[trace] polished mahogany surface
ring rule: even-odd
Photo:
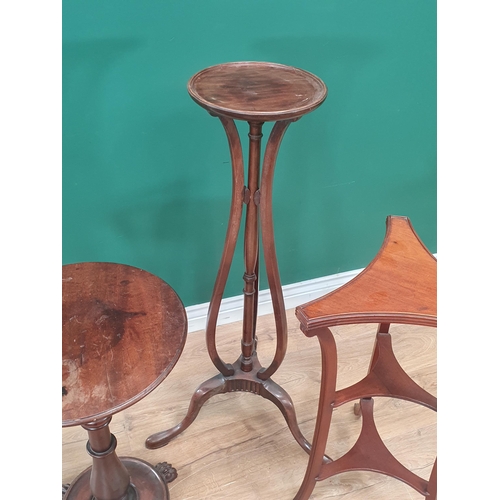
[[[426,326],[436,326],[437,304],[437,270],[436,259],[423,244],[414,230],[408,218],[392,216],[387,218],[387,228],[383,245],[374,260],[357,276],[343,286],[324,296],[297,308],[297,317],[307,329],[353,323],[354,318],[356,323],[372,323],[393,322],[414,324]]]
[[[245,120],[274,121],[299,117],[317,108],[325,100],[327,93],[326,86],[318,77],[304,70],[279,64],[264,62],[236,62],[222,64],[204,69],[192,77],[188,84],[188,92],[197,103],[214,114]]]
[[[111,415],[133,404],[145,396],[162,382],[177,362],[185,343],[187,328],[187,319],[183,305],[174,290],[161,279],[143,270],[125,265],[110,263],[81,263],[63,266],[62,273],[62,345],[62,408],[63,426],[79,425]]]
[[[283,138],[290,124],[318,107],[326,99],[327,91],[325,84],[317,77],[303,70],[274,63],[258,62],[233,62],[206,68],[194,75],[188,82],[188,91],[195,102],[219,119],[225,130],[230,149],[232,173],[232,194],[229,218],[223,251],[209,306],[206,327],[207,352],[219,374],[199,385],[192,398],[186,415],[180,423],[172,428],[152,434],[146,441],[146,448],[154,449],[164,446],[191,425],[205,402],[213,396],[228,392],[241,391],[254,393],[274,402],[280,410],[297,442],[308,452],[311,446],[301,433],[290,396],[271,378],[280,366],[285,356],[287,345],[287,328],[285,307],[276,254],[272,202],[273,180],[278,152]],[[230,269],[240,234],[243,238],[244,281],[243,294],[243,319],[240,356],[229,364],[220,357],[216,340],[217,321]],[[257,325],[260,270],[265,267],[275,320],[276,332],[275,355],[267,367],[259,361],[257,350]],[[235,120],[248,121],[248,162],[245,170],[241,140]],[[275,122],[267,139],[263,141],[263,124],[270,121]],[[243,211],[245,211],[244,229],[242,230]]]
[[[392,323],[410,324],[435,327],[437,323],[437,261],[422,243],[407,217],[389,216],[386,221],[386,234],[380,251],[362,273],[342,287],[320,298],[296,308],[296,315],[306,336],[318,338],[322,355],[322,377],[316,424],[308,466],[301,486],[294,500],[308,500],[317,482],[344,472],[361,470],[382,473],[404,482],[429,500],[436,500],[437,458],[429,479],[418,476],[400,462],[387,447],[377,430],[374,414],[374,397],[387,397],[406,400],[437,412],[437,398],[425,390],[407,374],[399,362],[393,350],[390,329]],[[330,327],[341,325],[379,323],[367,375],[356,383],[339,389],[337,385],[338,355],[336,342]],[[326,463],[323,459],[329,434],[334,409],[356,399],[354,414],[362,416],[362,427],[357,440],[347,453]]]

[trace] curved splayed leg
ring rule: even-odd
[[[148,437],[145,443],[147,449],[154,449],[162,447],[169,443],[170,441],[189,427],[195,419],[204,403],[212,396],[225,392],[226,379],[220,374],[201,384],[192,396],[186,416],[178,425],[168,430],[156,433]]]
[[[300,430],[297,420],[294,406],[290,396],[285,390],[271,379],[268,379],[262,383],[262,388],[259,394],[272,402],[278,407],[283,415],[288,426],[293,436],[299,445],[309,454],[311,450],[311,445],[304,436]],[[327,463],[331,462],[331,460],[326,454],[322,462]]]
[[[276,350],[274,358],[270,365],[257,374],[260,379],[265,380],[272,376],[282,363],[286,352],[287,342],[287,329],[286,314],[277,261],[275,246],[274,231],[272,215],[272,185],[277,154],[284,135],[288,127],[293,120],[283,120],[275,123],[268,140],[264,156],[262,178],[260,193],[260,213],[262,233],[262,242],[267,275],[271,294],[276,328]]]
[[[149,436],[146,441],[146,448],[155,449],[164,446],[190,426],[195,419],[204,403],[211,397],[224,391],[226,383],[225,377],[231,377],[234,373],[234,367],[230,364],[224,363],[217,352],[215,333],[220,306],[235,250],[242,214],[245,195],[243,155],[239,135],[234,120],[223,116],[213,115],[219,118],[225,130],[228,139],[231,157],[232,169],[232,196],[229,219],[222,257],[214,286],[207,316],[206,331],[206,343],[209,356],[215,366],[219,370],[220,374],[202,383],[193,395],[186,416],[179,424],[172,428]]]
[[[234,120],[223,116],[218,116],[225,130],[228,139],[231,156],[232,170],[232,196],[229,220],[223,252],[210,303],[206,326],[206,342],[209,355],[216,368],[225,376],[231,376],[234,372],[233,366],[223,362],[218,354],[215,339],[215,332],[219,310],[234,254],[240,226],[245,195],[243,155],[239,135]]]

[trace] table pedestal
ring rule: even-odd
[[[152,449],[162,447],[188,427],[195,419],[205,401],[217,394],[238,391],[251,392],[272,401],[281,411],[294,437],[303,449],[309,452],[310,445],[299,429],[293,403],[288,393],[270,378],[283,362],[287,345],[287,333],[286,314],[276,255],[272,214],[272,187],[275,165],[280,144],[289,125],[320,105],[326,96],[326,87],[317,77],[300,69],[269,63],[226,63],[206,69],[195,75],[188,84],[188,90],[192,98],[212,115],[219,118],[225,130],[229,144],[232,168],[232,197],[229,221],[223,253],[208,312],[206,331],[206,343],[209,356],[220,373],[200,385],[193,396],[186,416],[178,425],[168,430],[151,435],[146,441],[146,447]],[[216,345],[216,323],[239,232],[243,209],[246,204],[246,214],[244,232],[244,300],[241,354],[234,364],[226,364],[219,356]],[[262,367],[257,355],[256,325],[258,301],[259,257],[259,240],[261,236],[266,270],[271,295],[276,327],[276,349],[274,358],[267,368]],[[234,118],[245,120],[249,125],[249,152],[247,186],[244,182],[245,173],[242,148]],[[270,121],[275,122],[266,145],[261,176],[260,167],[262,132],[263,124]]]
[[[81,425],[88,433],[87,453],[91,454],[93,465],[78,476],[71,484],[63,486],[63,499],[68,500],[169,500],[167,484],[177,476],[175,469],[165,462],[154,467],[140,459],[128,457],[119,459],[115,451],[118,442],[108,427],[113,415],[129,407],[147,395],[161,383],[174,367],[183,349],[187,331],[187,319],[184,307],[175,291],[161,279],[141,269],[121,264],[88,262],[63,266],[62,281],[62,427]]]
[[[69,485],[63,486],[63,500],[170,500],[167,484],[177,477],[177,473],[175,469],[165,462],[159,464],[154,467],[145,461],[130,457],[118,457],[115,451],[117,443],[115,436],[111,434],[108,425],[111,420],[111,417],[82,426],[88,431],[89,439],[87,446],[87,452],[93,457],[93,465],[84,471]]]

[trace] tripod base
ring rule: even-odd
[[[261,380],[257,375],[262,367],[255,352],[252,357],[253,368],[251,372],[246,372],[241,369],[241,357],[232,366],[234,374],[227,377],[221,374],[214,376],[200,385],[193,395],[186,416],[179,424],[172,428],[149,436],[146,441],[146,448],[151,449],[156,449],[164,446],[190,426],[197,416],[204,403],[214,395],[232,392],[248,392],[256,394],[273,402],[280,410],[293,436],[298,443],[306,452],[310,453],[311,446],[301,432],[298,425],[294,406],[288,393],[271,379]],[[331,459],[325,456],[323,462],[328,463]]]

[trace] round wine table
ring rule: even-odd
[[[153,434],[146,441],[146,446],[151,449],[163,446],[187,428],[195,419],[205,401],[217,394],[236,391],[251,392],[272,401],[281,411],[294,438],[306,451],[310,451],[310,445],[299,429],[293,404],[287,392],[271,379],[284,359],[287,343],[287,329],[285,309],[276,256],[272,215],[272,185],[275,165],[280,144],[289,125],[322,104],[327,95],[327,88],[319,78],[309,72],[293,67],[267,62],[235,62],[209,67],[195,74],[188,82],[188,92],[195,102],[221,121],[228,139],[232,166],[232,198],[225,244],[209,307],[206,330],[207,350],[212,362],[220,373],[200,385],[193,395],[186,417],[173,428]],[[241,354],[233,364],[225,363],[218,354],[216,343],[216,326],[222,298],[238,238],[244,205],[246,209],[244,234],[243,315]],[[276,348],[275,355],[270,365],[264,368],[258,360],[256,329],[259,271],[259,240],[261,236],[267,276],[271,295],[276,327]],[[243,120],[249,123],[249,154],[246,186],[242,148],[235,120]],[[275,122],[268,138],[263,159],[261,176],[260,168],[262,129],[265,122]]]
[[[92,456],[93,465],[79,475],[69,486],[63,486],[63,499],[68,500],[169,500],[167,483],[176,478],[176,471],[166,462],[153,466],[137,458],[116,456],[115,448],[118,442],[108,427],[113,415],[129,407],[147,395],[167,377],[179,358],[186,340],[187,320],[184,306],[174,290],[161,279],[143,270],[125,265],[110,263],[81,263],[62,266],[62,427],[80,425],[88,431],[87,452]]]

